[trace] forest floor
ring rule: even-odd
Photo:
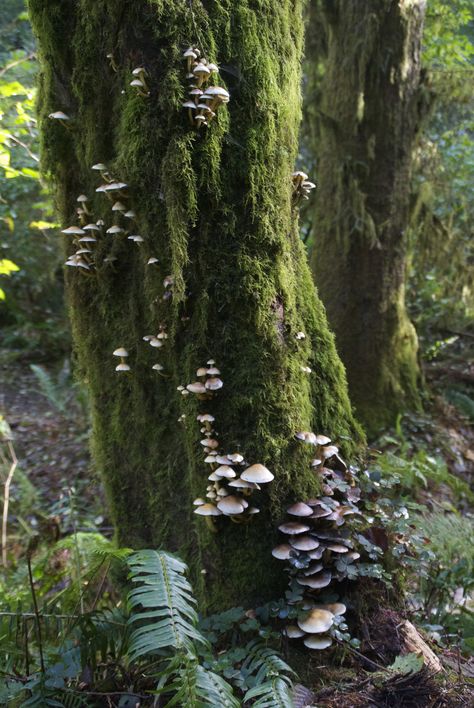
[[[28,362],[0,352],[0,412],[10,425],[19,462],[11,493],[11,527],[9,531],[9,547],[16,558],[24,551],[25,528],[29,533],[43,530],[53,523],[60,535],[68,533],[68,516],[62,513],[63,503],[73,489],[81,523],[110,536],[112,532],[100,481],[92,467],[88,449],[90,423],[86,412],[88,408],[81,398],[83,392],[74,385],[66,367],[33,369]],[[315,705],[333,708],[348,708],[354,706],[463,706],[474,705],[472,682],[474,678],[474,660],[461,657],[458,652],[438,651],[448,679],[434,681],[429,674],[418,676],[416,682],[399,679],[391,682],[380,672],[367,673],[366,666],[355,658],[352,669],[335,671],[317,661],[314,665],[315,675],[320,677],[320,691],[314,685],[311,699]],[[450,366],[438,365],[425,369],[433,392],[424,413],[406,417],[397,430],[388,432],[376,443],[376,447],[403,456],[414,456],[419,449],[442,456],[450,473],[472,487],[474,478],[474,427],[442,394],[448,379],[473,374],[465,366],[460,375],[458,366],[451,373]],[[428,509],[441,509],[457,503],[449,485],[439,484],[434,492],[429,485],[420,484],[416,490],[416,499]],[[307,689],[300,688],[302,707],[309,696]],[[472,511],[472,506],[463,502],[462,512]]]

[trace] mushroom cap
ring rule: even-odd
[[[100,231],[100,227],[95,224],[91,223],[89,224],[88,224],[83,227],[84,231]]]
[[[205,504],[197,506],[197,507],[194,511],[194,513],[205,516],[215,516],[222,515],[222,512],[218,508],[218,507],[213,504],[209,503],[205,503]]]
[[[152,367],[153,370],[161,371],[165,368],[161,364],[157,363],[158,364],[154,364]]]
[[[303,551],[310,551],[314,550],[319,547],[320,543],[312,537],[307,535],[303,535],[295,538],[290,541],[292,548]]]
[[[120,227],[117,225],[113,225],[106,230],[106,233],[111,234],[115,234],[124,232],[124,229]]]
[[[309,634],[303,641],[304,645],[310,649],[321,650],[325,649],[332,645],[332,639],[326,636],[321,638],[319,635],[315,635]]]
[[[216,367],[214,366],[212,366],[208,368],[206,373],[210,376],[218,376],[221,374],[220,370]]]
[[[163,341],[159,339],[155,336],[153,336],[148,340],[150,345],[151,346],[155,348],[161,348],[163,345]]]
[[[223,478],[231,479],[236,477],[236,473],[235,472],[232,468],[227,465],[221,465],[215,470],[215,474]]]
[[[197,108],[195,103],[194,102],[194,101],[189,100],[185,102],[182,105],[183,108],[194,109],[196,109]]]
[[[52,113],[51,113],[47,116],[52,119],[63,120],[70,120],[70,118],[68,115],[61,111],[57,111]]]
[[[230,453],[232,454],[228,454],[228,457],[232,462],[237,464],[243,462],[244,458],[240,453]]]
[[[107,166],[103,163],[97,163],[93,165],[92,165],[91,169],[94,170],[100,171],[104,171],[107,170]]]
[[[328,437],[324,435],[318,434],[316,437],[318,446],[319,445],[323,445],[321,446],[328,445],[331,441],[332,440]]]
[[[343,615],[347,611],[347,607],[344,603],[336,602],[334,603],[326,604],[320,606],[320,609],[324,609],[327,610],[335,615]]]
[[[330,584],[332,577],[331,571],[325,571],[320,573],[313,576],[306,577],[302,576],[297,576],[297,582],[301,585],[309,587],[313,589],[317,589],[321,588],[326,587]]]
[[[201,96],[203,93],[204,92],[200,89],[196,87],[189,91],[190,95]]]
[[[253,482],[259,484],[269,483],[274,479],[274,475],[263,465],[258,463],[252,465],[242,472],[240,476],[244,481]]]
[[[138,67],[132,70],[132,75],[136,76],[141,74],[145,74],[146,72],[146,70],[142,67]]]
[[[297,619],[297,625],[305,632],[309,634],[317,634],[325,632],[329,630],[333,623],[334,614],[326,610],[315,608],[313,608]]]
[[[211,422],[211,423],[215,421],[215,417],[210,414],[205,413],[207,414],[200,414],[195,418],[200,422]]]
[[[134,79],[130,82],[130,86],[139,87],[144,87],[144,84],[142,80],[138,79]]]
[[[78,202],[83,203],[88,201],[88,197],[86,195],[82,194],[78,196],[76,200]]]
[[[254,489],[258,490],[260,489],[259,485],[255,483],[249,482],[240,478],[236,478],[231,480],[228,485],[229,486],[240,489]]]
[[[129,210],[125,212],[124,211],[124,216],[130,219],[134,219],[136,216],[136,214],[134,210]]]
[[[199,367],[196,372],[196,376],[201,377],[206,376],[207,371],[206,367]]]
[[[190,47],[184,52],[182,56],[185,58],[190,58],[188,57],[197,58],[197,55],[193,49],[193,48]]]
[[[127,237],[129,241],[130,240],[131,240],[137,243],[141,243],[144,242],[144,238],[140,235],[131,235]]]
[[[303,572],[304,577],[305,576],[310,576],[320,572],[323,568],[323,564],[322,563],[314,562],[316,563],[311,563]],[[328,608],[323,608],[326,609]]]
[[[217,502],[217,507],[223,514],[228,515],[236,515],[241,514],[245,510],[245,506],[242,499],[239,497],[231,495],[225,497]]]
[[[222,380],[216,377],[211,377],[206,380],[205,385],[206,389],[214,391],[214,390],[218,390],[222,388],[223,384]]]
[[[113,204],[112,209],[112,211],[126,211],[126,207],[122,202],[118,201],[117,201]]]
[[[115,371],[130,371],[131,369],[131,368],[128,364],[122,363],[120,363],[120,364],[116,366]]]
[[[197,506],[201,506],[205,504],[206,503],[204,499],[200,498],[196,498],[193,502],[193,505]]]
[[[305,632],[295,625],[289,625],[284,629],[284,633],[288,638],[292,639],[299,638],[305,636]]]
[[[81,237],[78,241],[84,243],[93,243],[97,242],[97,239],[91,236],[83,236],[85,237]]]
[[[199,62],[195,68],[194,66],[193,73],[195,75],[208,75],[211,73],[208,67],[201,62]]]
[[[76,226],[71,226],[64,229],[61,232],[65,234],[80,235],[84,235],[85,231],[81,228]]]
[[[155,257],[150,257],[147,262],[147,265],[149,265],[153,264],[158,263],[158,259]]]
[[[310,530],[310,528],[308,525],[297,522],[287,522],[277,527],[280,531],[288,535],[295,535],[299,534],[304,533]]]
[[[291,557],[292,547],[288,544],[281,544],[272,549],[272,556],[280,560],[286,560]]]
[[[335,553],[347,553],[349,549],[345,546],[341,544],[333,543],[329,543],[325,544],[327,549],[330,550]]]
[[[105,191],[117,191],[125,188],[129,185],[123,182],[113,182],[108,184],[105,187]]]
[[[335,455],[338,453],[338,447],[337,447],[333,445],[329,445],[331,446],[323,447],[321,451],[322,458],[326,459]]]
[[[292,173],[292,177],[300,180],[303,181],[307,179],[308,179],[308,175],[305,173],[301,171],[296,171]]]
[[[289,507],[288,506],[287,513],[293,516],[304,517],[309,516],[313,513],[313,509],[305,503],[301,502],[297,502]]]
[[[199,382],[196,382],[186,385],[186,389],[192,393],[199,394],[206,393],[206,389],[203,383]]]
[[[215,449],[219,447],[219,443],[217,440],[210,438],[206,438],[200,441],[200,443],[205,447],[207,447],[211,449]]]
[[[122,358],[130,356],[127,350],[125,348],[121,347],[114,350],[113,355],[114,356],[122,357]]]

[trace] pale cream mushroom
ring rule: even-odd
[[[194,513],[204,516],[218,516],[222,514],[222,513],[214,504],[206,503],[198,506],[194,511]]]
[[[308,525],[297,522],[285,522],[277,528],[282,532],[288,535],[295,535],[304,533],[310,530],[310,528]]]
[[[297,536],[296,538],[292,538],[290,541],[292,547],[298,550],[305,551],[311,551],[319,547],[320,543],[312,537],[307,535]]]
[[[292,547],[288,544],[281,544],[272,549],[272,556],[280,560],[287,560],[291,557]]]
[[[154,257],[150,257],[147,262],[147,265],[151,265],[155,264],[159,262],[158,258]]]
[[[243,513],[245,509],[245,505],[243,504],[243,500],[239,497],[230,495],[218,501],[217,504],[218,509],[224,514],[230,516],[237,515]]]
[[[287,508],[287,513],[293,516],[302,517],[311,516],[313,513],[313,508],[302,502],[298,502]]]
[[[300,638],[304,636],[305,636],[305,632],[295,625],[288,625],[283,631],[286,636],[291,639]]]
[[[81,228],[76,226],[71,226],[64,229],[61,232],[67,235],[85,235],[85,231]]]
[[[197,394],[204,394],[207,392],[204,384],[200,382],[196,382],[187,385],[186,388],[189,392]]]
[[[222,388],[223,384],[222,380],[216,377],[211,377],[206,380],[205,384],[205,388],[212,391],[218,390]]]
[[[329,630],[333,624],[334,614],[326,610],[316,609],[312,609],[297,619],[297,623],[300,629],[309,634],[317,634],[325,632]]]
[[[241,479],[258,484],[263,484],[271,482],[274,478],[274,476],[264,465],[257,463],[252,465],[246,469],[241,474]]]
[[[332,639],[329,637],[319,637],[319,635],[307,635],[303,641],[305,646],[311,649],[318,650],[322,650],[327,648],[332,645]]]
[[[318,589],[326,587],[330,584],[332,577],[331,571],[325,571],[310,577],[305,577],[297,576],[296,581],[301,585],[308,587],[312,589]]]
[[[130,371],[131,369],[129,365],[125,363],[120,363],[114,370],[119,372],[122,371]]]
[[[215,470],[215,474],[219,476],[220,477],[228,479],[232,479],[236,477],[236,474],[234,470],[230,467],[226,465],[221,465]]]

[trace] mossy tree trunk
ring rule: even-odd
[[[338,351],[346,367],[351,398],[358,416],[371,434],[394,421],[398,412],[419,406],[420,371],[417,356],[417,336],[405,309],[406,236],[409,214],[410,178],[413,150],[427,104],[420,88],[420,48],[425,5],[424,0],[322,0],[311,5],[308,47],[308,102],[307,113],[317,164],[318,191],[313,222],[313,267],[317,285],[335,335]]]
[[[362,437],[352,417],[343,370],[298,237],[297,215],[291,205],[291,174],[295,160],[300,112],[300,64],[302,44],[302,9],[300,0],[267,1],[221,0],[212,2],[97,0],[30,0],[30,13],[39,41],[42,69],[39,107],[43,148],[43,168],[55,181],[58,208],[65,226],[75,222],[76,196],[85,192],[93,218],[112,224],[111,202],[95,190],[99,183],[91,165],[103,161],[114,175],[128,184],[121,199],[136,212],[136,232],[145,238],[139,245],[123,236],[102,235],[95,247],[96,270],[89,275],[67,268],[67,288],[77,362],[89,389],[92,403],[94,460],[104,479],[120,544],[176,549],[190,563],[198,589],[212,607],[273,596],[286,581],[270,553],[280,512],[284,502],[316,491],[318,485],[307,464],[312,454],[293,438],[296,431],[310,429],[351,438],[353,450]],[[195,414],[206,409],[214,415],[223,451],[242,451],[247,461],[265,463],[276,477],[256,501],[262,512],[245,526],[218,518],[218,533],[211,533],[202,518],[193,515],[192,498],[204,494],[208,478]],[[219,83],[226,82],[232,100],[204,130],[193,129],[182,106],[187,86],[183,49],[196,44],[207,58],[222,65]],[[210,358],[215,359],[225,385],[208,404],[181,395],[176,387],[196,380],[195,370]],[[140,96],[130,84],[134,67],[146,67],[150,97]],[[128,348],[131,373],[116,373],[112,352],[118,347]],[[157,351],[141,339],[158,329],[166,326],[166,345]],[[59,109],[72,117],[66,125],[46,117]],[[173,276],[172,298],[165,298],[164,278]],[[151,369],[156,360],[164,365],[164,376]],[[160,259],[158,264],[146,265],[150,256]],[[295,338],[298,331],[305,331],[305,340]],[[106,55],[113,54],[114,71]]]

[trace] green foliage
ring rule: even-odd
[[[128,561],[131,581],[140,585],[129,593],[128,600],[131,612],[130,622],[134,624],[140,622],[141,626],[131,632],[129,651],[131,659],[135,660],[144,655],[157,655],[161,649],[173,647],[178,650],[192,651],[194,643],[207,643],[196,626],[198,617],[195,607],[196,601],[192,595],[192,588],[185,577],[186,565],[171,554],[149,550],[143,550],[132,555]],[[142,623],[144,619],[158,621]]]

